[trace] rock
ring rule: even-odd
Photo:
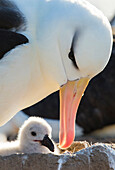
[[[115,150],[111,148],[111,147],[104,144],[96,144],[89,147],[73,154],[67,153],[61,155],[43,154],[29,154],[13,155],[4,157],[0,157],[0,170],[45,170],[70,170],[115,170]]]
[[[90,146],[88,142],[84,141],[76,141],[74,142],[73,142],[71,146],[69,148],[65,149],[61,149],[59,147],[60,150],[61,155],[62,153],[67,152],[74,153],[86,148]],[[59,146],[58,144],[57,146]]]

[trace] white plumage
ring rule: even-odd
[[[27,120],[26,120],[22,126],[19,131],[18,137],[16,141],[0,143],[0,155],[5,156],[18,153],[51,153],[51,151],[57,153],[58,153],[58,151],[54,143],[51,139],[51,134],[52,130],[50,126],[44,119],[37,117],[31,117]]]
[[[25,120],[26,120],[30,117],[27,115],[23,113],[25,112],[21,111],[19,112],[9,121],[4,125],[0,127],[0,142],[6,142],[8,137],[9,137],[13,138],[17,136],[20,126],[21,127]]]
[[[112,33],[110,25],[106,17],[101,12],[88,2],[84,0],[27,0],[20,1],[18,0],[12,0],[19,10],[25,21],[24,29],[21,28],[17,30],[13,28],[11,30],[27,37],[28,43],[16,46],[15,48],[6,53],[0,61],[0,125],[4,124],[19,111],[41,100],[50,94],[60,89],[61,96],[60,109],[60,141],[61,147],[68,147],[74,139],[75,131],[74,133],[75,117],[80,100],[89,80],[102,71],[105,67],[109,60],[112,47]],[[65,100],[69,98],[71,100]]]

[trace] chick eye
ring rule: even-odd
[[[31,134],[32,136],[36,136],[37,135],[36,132],[32,131]]]

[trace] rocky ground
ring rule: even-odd
[[[67,150],[62,153],[61,155],[45,154],[25,154],[13,155],[4,157],[0,157],[0,170],[115,170],[115,145],[109,144],[110,145],[106,144],[97,143],[91,146],[88,142],[84,141],[85,142],[74,142],[72,146]]]

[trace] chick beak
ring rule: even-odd
[[[49,138],[47,134],[46,134],[43,139],[43,140],[40,141],[41,145],[45,146],[46,147],[51,151],[54,152],[54,145],[50,138]]]

